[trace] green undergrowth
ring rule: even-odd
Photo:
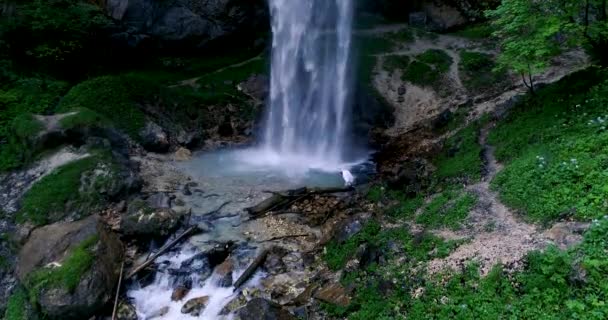
[[[360,231],[344,242],[340,243],[334,240],[327,245],[323,257],[329,268],[333,270],[337,270],[343,268],[349,260],[354,257],[361,245],[365,244],[378,249],[385,254],[385,258],[391,258],[406,253],[409,259],[417,261],[425,261],[435,258],[446,257],[456,244],[453,242],[445,242],[440,238],[427,233],[413,234],[405,227],[387,229],[383,229],[377,221],[373,220],[366,223]],[[391,250],[395,250],[393,254],[386,253]]]
[[[15,216],[18,223],[30,222],[36,225],[43,225],[57,221],[72,213],[79,216],[91,214],[93,209],[103,201],[103,196],[99,190],[106,190],[114,181],[114,165],[109,155],[99,152],[86,158],[72,162],[58,168],[34,184],[31,189],[27,191],[21,202],[21,207]],[[107,165],[108,175],[95,175],[91,172],[101,164]],[[85,175],[94,181],[88,181],[88,189],[83,188],[83,179]]]
[[[399,55],[392,55],[384,57],[383,69],[390,73],[392,73],[396,71],[397,70],[401,71],[406,70],[410,63],[410,59],[409,56]]]
[[[31,159],[23,138],[33,134],[37,131],[36,123],[31,120],[31,114],[45,114],[51,112],[55,107],[62,95],[67,91],[68,87],[67,83],[50,79],[30,78],[24,78],[5,85],[0,86],[0,172],[6,171],[20,167],[27,163]]]
[[[154,84],[134,75],[120,75],[116,76],[103,76],[85,81],[73,87],[62,100],[56,112],[68,112],[86,109],[93,111],[109,119],[117,128],[122,130],[134,139],[138,140],[138,134],[145,124],[145,116],[137,102],[143,102],[149,97],[157,94],[158,87]]]
[[[28,320],[26,313],[26,307],[28,298],[27,293],[23,288],[17,287],[11,295],[8,300],[6,309],[4,317],[5,320]]]
[[[481,120],[470,124],[445,141],[444,146],[439,156],[435,159],[434,163],[437,168],[435,175],[436,180],[440,183],[447,181],[463,181],[473,182],[477,181],[481,178],[482,164],[482,148],[478,141],[480,129],[484,120]]]
[[[507,79],[507,75],[505,71],[495,71],[496,63],[492,55],[484,53],[472,51],[461,51],[460,56],[459,73],[464,86],[470,91],[474,93],[494,88],[501,85]]]
[[[495,31],[494,27],[489,23],[480,23],[478,24],[470,25],[460,30],[453,32],[452,35],[470,39],[475,40],[486,40],[493,39],[493,34]]]
[[[490,133],[490,143],[496,146],[496,157],[506,165],[491,184],[499,192],[502,200],[511,207],[518,209],[531,220],[546,223],[559,219],[573,218],[587,220],[593,219],[603,216],[608,210],[608,124],[608,76],[605,71],[590,69],[567,77],[557,83],[539,90],[536,96],[528,96]]]
[[[523,270],[508,272],[499,264],[486,276],[481,276],[475,264],[470,264],[462,270],[450,271],[435,275],[426,274],[424,267],[413,268],[415,261],[420,262],[414,258],[389,262],[386,266],[373,266],[364,271],[348,275],[351,285],[355,287],[353,300],[348,309],[325,305],[325,310],[333,317],[347,317],[351,319],[535,319],[607,319],[608,307],[605,302],[608,291],[604,276],[608,270],[608,260],[605,253],[608,249],[608,218],[597,221],[585,235],[583,243],[567,252],[551,247],[543,252],[530,252],[524,260]],[[422,251],[431,249],[427,247],[415,249]]]
[[[420,86],[428,87],[432,87],[435,91],[440,92],[442,85],[442,81],[448,73],[453,60],[448,54],[441,50],[435,49],[430,49],[416,56],[402,75],[403,80],[406,80]]]
[[[98,243],[98,236],[91,236],[73,248],[67,257],[61,262],[61,266],[53,268],[43,268],[35,271],[28,275],[26,283],[30,296],[30,301],[35,302],[41,290],[56,288],[62,288],[69,292],[73,292],[81,281],[82,277],[91,267],[95,258],[92,252],[92,248]]]
[[[424,226],[435,229],[446,227],[455,230],[460,229],[464,221],[468,216],[470,211],[475,205],[477,201],[476,195],[466,192],[455,190],[447,190],[435,196],[431,202],[425,206],[420,215],[416,217],[416,222]]]

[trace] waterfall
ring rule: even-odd
[[[262,148],[271,158],[317,169],[338,168],[345,160],[348,144],[349,129],[350,65],[351,38],[354,6],[353,0],[269,0],[273,31],[270,99],[263,128]]]

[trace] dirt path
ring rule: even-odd
[[[216,74],[224,71],[231,68],[237,68],[245,65],[254,61],[262,59],[261,54],[246,60],[242,61],[226,66],[219,68],[215,70],[193,78],[183,80],[174,85],[170,86],[171,87],[189,86],[194,88],[198,88],[198,83],[197,85],[198,80],[205,76],[212,74]]]
[[[458,239],[469,238],[471,241],[459,247],[447,258],[434,260],[429,265],[429,272],[437,272],[448,267],[458,270],[464,267],[468,261],[478,261],[482,275],[487,274],[495,264],[501,263],[511,270],[515,270],[521,267],[521,261],[528,252],[545,248],[548,244],[552,243],[564,248],[578,243],[582,238],[581,234],[585,231],[589,224],[570,222],[558,223],[543,233],[537,226],[521,221],[510,208],[506,207],[499,199],[499,195],[490,189],[490,182],[504,167],[495,159],[495,148],[487,143],[490,130],[494,127],[495,123],[491,122],[484,126],[480,133],[479,142],[483,150],[482,155],[484,162],[484,173],[481,181],[466,188],[466,190],[477,195],[478,201],[476,207],[471,211],[467,223],[469,228],[457,232],[442,230],[436,233],[448,239]]]

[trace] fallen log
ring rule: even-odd
[[[157,258],[169,250],[186,237],[200,230],[196,227],[198,226],[194,226],[189,228],[177,237],[172,241],[164,246],[156,253],[149,258],[143,263],[139,266],[135,268],[128,274],[126,278],[128,279],[132,277],[151,264]]]
[[[123,275],[124,267],[124,259],[121,264],[117,287],[115,297],[113,308],[112,316],[111,320],[116,320],[118,305],[119,298]]]
[[[288,190],[284,192],[279,192],[265,191],[265,193],[271,193],[271,196],[255,206],[245,209],[245,211],[252,215],[257,216],[261,215],[270,211],[285,209],[292,204],[306,197],[314,195],[335,193],[348,192],[353,190],[353,187],[328,188],[304,188],[299,188],[301,189]]]
[[[269,252],[269,250],[268,249],[264,249],[249,266],[245,271],[237,280],[234,284],[234,291],[235,291],[248,280],[252,277],[258,268],[259,266],[263,264]]]

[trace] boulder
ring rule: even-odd
[[[297,318],[279,304],[262,298],[254,298],[248,302],[245,306],[236,311],[235,319],[238,320],[295,320]]]
[[[233,279],[232,274],[234,270],[234,263],[232,259],[228,258],[226,260],[216,267],[215,272],[218,277],[219,277],[218,284],[221,287],[230,287],[233,283]]]
[[[337,305],[343,307],[349,307],[351,299],[348,295],[345,288],[338,284],[330,284],[322,288],[315,293],[314,296],[317,299],[327,303]]]
[[[64,319],[87,319],[103,308],[113,295],[113,290],[118,278],[120,266],[123,254],[123,247],[117,236],[107,230],[100,224],[97,216],[91,216],[83,220],[69,223],[57,223],[34,230],[19,254],[19,261],[16,271],[19,278],[29,291],[36,296],[36,300],[41,311],[51,318]],[[66,269],[71,271],[69,280],[61,277],[53,281],[53,274],[61,275]],[[37,272],[44,270],[45,274]]]
[[[190,150],[183,147],[181,147],[175,152],[174,157],[175,161],[186,161],[190,160],[192,156],[192,152]]]
[[[114,19],[122,23],[126,27],[116,34],[114,38],[129,46],[138,46],[148,38],[153,39],[158,47],[179,47],[200,48],[215,40],[222,38],[244,34],[252,35],[259,30],[267,29],[268,23],[268,14],[264,0],[183,0],[169,1],[147,0],[109,0],[105,2],[106,12]]]
[[[145,126],[139,133],[141,140],[142,145],[147,151],[154,152],[163,153],[168,151],[170,147],[169,139],[166,133],[163,128],[153,122],[148,122]]]
[[[127,236],[167,236],[179,226],[182,220],[183,213],[179,213],[169,208],[154,208],[144,201],[140,199],[136,199],[130,203],[126,213],[121,219],[119,228],[119,232]]]
[[[194,298],[189,300],[185,303],[181,309],[181,313],[186,314],[188,314],[194,317],[197,317],[203,312],[209,301],[209,297],[207,296],[201,296],[203,297]]]
[[[117,309],[116,318],[119,320],[138,320],[136,309],[133,305],[127,302],[123,301],[121,302],[120,302]]]

